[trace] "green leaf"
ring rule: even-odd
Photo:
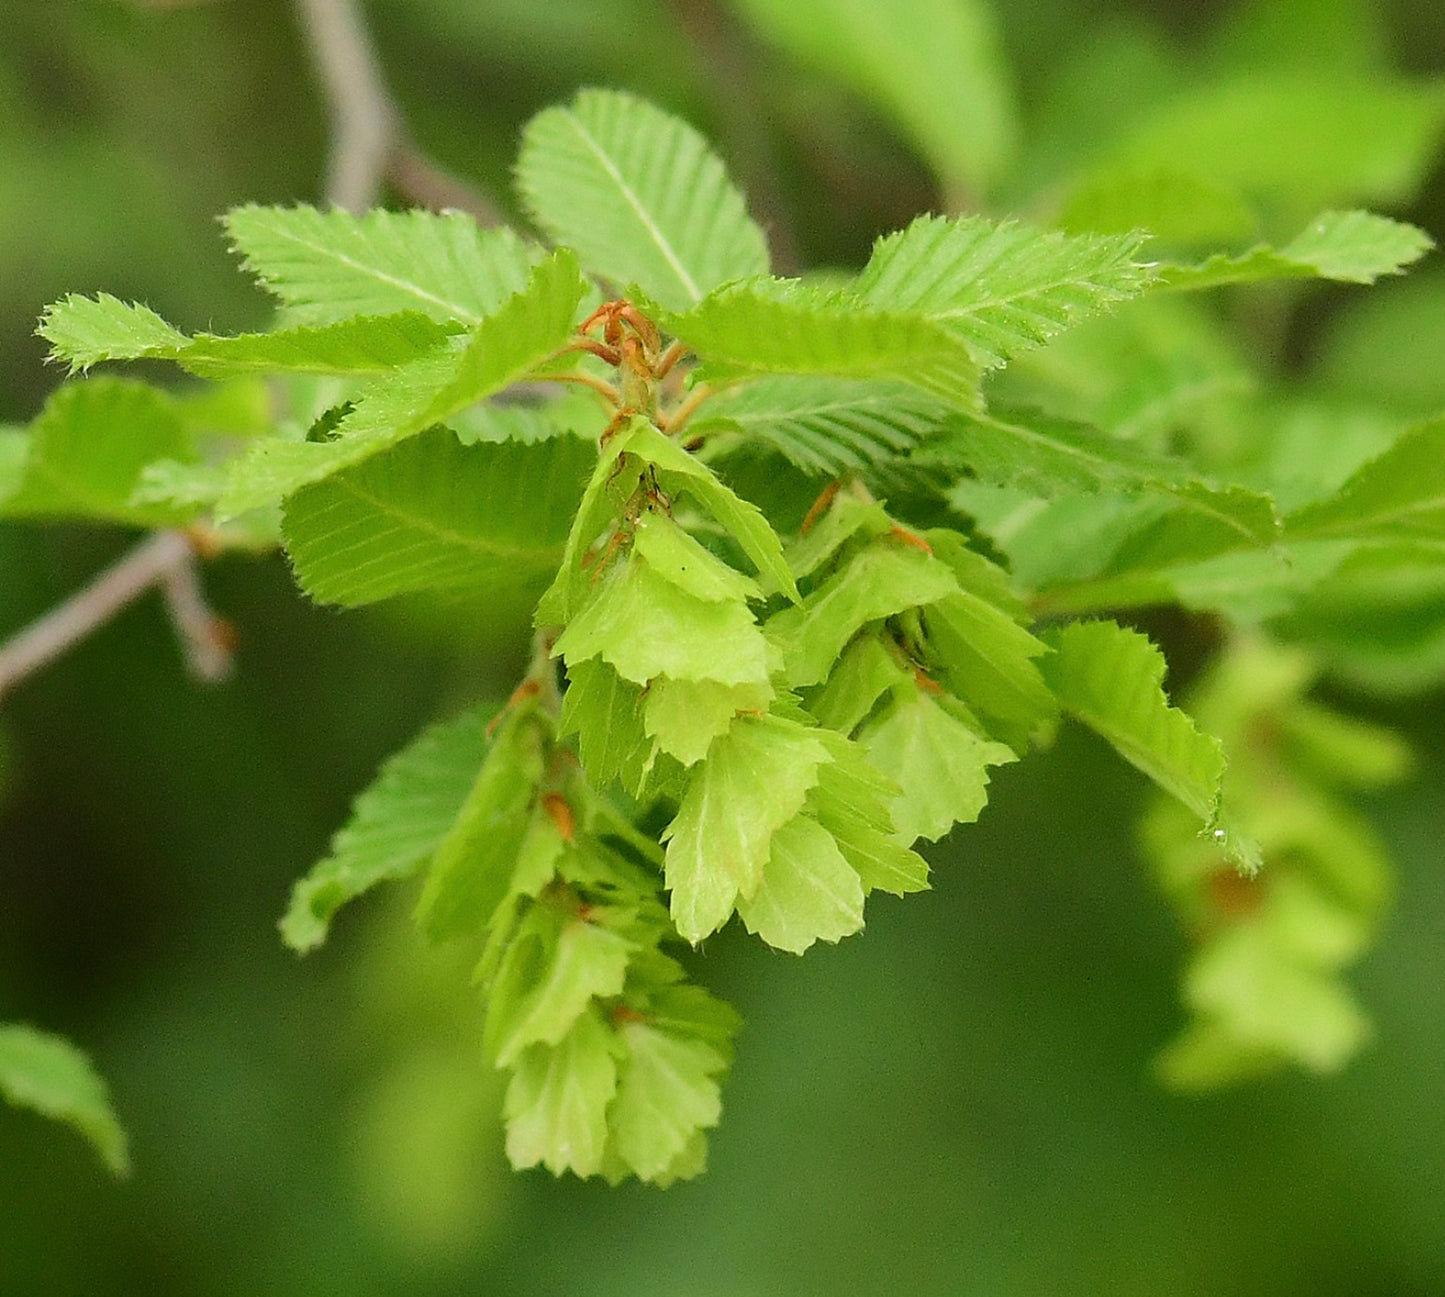
[[[747,928],[775,948],[801,954],[817,940],[834,942],[863,928],[864,892],[858,873],[845,858],[831,834],[814,819],[801,814],[782,826],[772,837],[771,848],[760,885],[750,898],[739,897],[737,909]]]
[[[1036,660],[1046,652],[1046,646],[999,608],[968,591],[959,591],[923,610],[928,642],[938,657],[949,689],[989,722],[991,728],[1018,750],[1027,744],[1030,737],[1048,729],[1058,716],[1058,704],[1045,682]]]
[[[112,1173],[123,1176],[129,1169],[126,1136],[112,1109],[104,1082],[85,1055],[65,1038],[19,1024],[0,1024],[0,1094],[11,1104],[27,1108],[70,1125],[88,1139]]]
[[[270,504],[412,436],[523,379],[557,352],[571,335],[576,309],[585,289],[574,256],[566,251],[553,254],[534,268],[525,288],[441,352],[423,357],[370,384],[340,424],[332,440],[318,442],[271,439],[258,443],[231,466],[227,491],[217,506],[222,516],[232,516]]]
[[[674,820],[663,834],[667,844],[665,876],[672,893],[671,911],[680,935],[694,944],[727,922],[739,895],[750,896],[759,888],[774,834],[800,811],[809,790],[818,782],[818,769],[832,759],[823,743],[801,723],[772,716],[742,716],[711,746],[706,760],[693,771]]]
[[[125,303],[104,292],[93,298],[72,294],[46,308],[36,332],[51,344],[51,359],[68,361],[72,373],[103,361],[155,356],[170,358],[190,341],[149,307]]]
[[[799,596],[778,538],[758,507],[739,497],[719,479],[713,470],[668,438],[645,419],[636,418],[619,437],[623,449],[646,460],[658,470],[663,487],[672,494],[687,493],[712,514],[719,524],[730,534],[761,573],[795,602]]]
[[[612,1034],[594,1007],[585,1011],[558,1045],[534,1044],[518,1058],[503,1104],[507,1126],[506,1151],[512,1166],[520,1170],[540,1164],[557,1175],[569,1170],[584,1178],[601,1172],[608,1133],[607,1111],[615,1096],[618,1081]]]
[[[700,1131],[716,1126],[721,1114],[720,1088],[716,1076],[727,1068],[728,1058],[704,1039],[681,1037],[642,1021],[624,1021],[617,1030],[625,1050],[620,1064],[616,1097],[607,1115],[617,1155],[644,1181],[664,1178]]]
[[[862,746],[837,736],[825,740],[835,761],[820,768],[818,785],[808,794],[807,809],[832,836],[843,856],[858,874],[865,891],[882,890],[900,896],[928,888],[928,867],[924,859],[898,838],[891,810],[902,790],[869,760]]]
[[[846,293],[822,289],[792,281],[754,281],[722,289],[685,313],[663,313],[661,324],[700,357],[704,377],[721,380],[767,374],[824,375],[846,379],[892,380],[910,383],[948,402],[971,407],[979,403],[980,368],[962,339],[943,326],[919,315],[873,307]]]
[[[846,644],[864,625],[956,593],[958,588],[948,568],[921,551],[902,544],[874,543],[859,552],[797,607],[785,609],[768,621],[767,633],[783,650],[787,679],[792,686],[802,687],[823,681]]]
[[[1072,236],[1013,223],[997,223],[981,217],[949,218],[923,215],[905,229],[878,239],[869,261],[850,291],[876,309],[919,315],[940,324],[965,341],[980,366],[999,366],[1016,353],[1039,345],[1078,321],[1138,294],[1150,284],[1152,271],[1135,260],[1143,235]]]
[[[599,787],[617,779],[630,791],[637,792],[652,747],[643,728],[643,695],[640,687],[620,678],[612,667],[598,658],[580,661],[568,661],[566,667],[569,683],[558,724],[559,734],[577,734],[579,754],[584,772]]]
[[[1434,155],[1445,118],[1445,91],[1438,83],[1322,75],[1316,70],[1283,70],[1273,67],[1230,79],[1206,81],[1171,96],[1107,151],[1110,162],[1122,165],[1168,164],[1210,176],[1215,182],[1304,208],[1302,215],[1322,207],[1370,201],[1399,206],[1411,199]]]
[[[198,510],[165,503],[135,504],[130,500],[146,465],[159,460],[192,460],[195,456],[192,440],[175,399],[140,383],[100,377],[59,388],[32,423],[25,443],[10,442],[10,453],[16,460],[22,443],[26,451],[18,474],[13,465],[8,475],[16,487],[8,496],[0,496],[0,516],[75,517],[146,526],[165,526],[190,520]]]
[[[1373,283],[1381,276],[1399,273],[1433,247],[1433,240],[1419,228],[1364,211],[1323,212],[1299,236],[1279,250],[1261,244],[1238,256],[1219,254],[1195,265],[1165,264],[1159,269],[1159,281],[1162,287],[1195,290],[1227,284],[1291,278],[1317,278],[1363,284]]]
[[[889,461],[903,455],[934,432],[946,418],[950,407],[906,383],[886,380],[856,380],[802,376],[763,377],[712,396],[688,426],[691,434],[704,435],[717,431],[738,431],[748,444],[762,444],[777,450],[807,474],[836,477]]]
[[[709,552],[670,517],[654,511],[642,513],[633,526],[633,550],[646,561],[650,569],[687,594],[706,602],[730,602],[739,603],[762,598],[757,583],[735,570]]]
[[[473,326],[496,311],[508,297],[522,291],[543,250],[525,242],[504,226],[481,230],[470,216],[456,212],[440,214],[414,210],[403,213],[375,210],[359,216],[337,208],[323,212],[304,206],[285,208],[250,205],[232,210],[224,222],[234,248],[244,256],[246,267],[285,304],[288,323],[323,326],[356,317],[420,311],[441,324],[457,321]]]
[[[318,601],[356,606],[413,590],[468,590],[487,598],[539,586],[556,569],[594,453],[585,441],[563,436],[542,442],[461,445],[450,431],[437,427],[292,495],[285,506],[284,537],[299,585]]]
[[[599,657],[613,666],[622,678],[643,686],[657,676],[714,681],[723,684],[766,683],[769,673],[768,646],[744,601],[712,602],[696,598],[657,573],[645,559],[635,554],[609,570],[601,579],[596,595],[570,623],[556,642],[553,651],[571,663]]]
[[[987,194],[1003,177],[1014,153],[1018,128],[1008,67],[992,7],[977,0],[899,0],[884,6],[868,0],[734,0],[764,34],[789,51],[846,82],[878,106],[927,159],[956,199]]]
[[[709,680],[679,680],[664,676],[653,681],[647,691],[644,707],[644,731],[660,749],[688,767],[704,758],[713,740],[726,732],[739,712],[760,713],[766,711],[774,691],[767,681],[728,685]]]
[[[505,714],[494,740],[454,820],[436,850],[416,910],[417,921],[433,940],[443,940],[485,927],[510,892],[520,850],[530,827],[538,785],[544,772],[543,736],[540,722],[526,706],[520,706]]]
[[[1333,497],[1305,507],[1285,518],[1286,538],[1440,539],[1445,536],[1445,482],[1439,469],[1445,452],[1445,417],[1411,427],[1392,447],[1360,468]]]
[[[918,688],[899,688],[889,708],[863,728],[858,739],[866,747],[870,762],[903,790],[890,807],[898,841],[906,845],[921,837],[937,841],[957,823],[972,823],[987,803],[988,767],[1017,760],[1011,747],[987,739]]]
[[[171,359],[199,376],[219,378],[236,374],[285,372],[336,374],[386,373],[437,349],[453,331],[416,312],[354,318],[331,325],[295,327],[274,332],[226,337],[206,334],[187,339],[146,308],[122,303],[104,294],[95,299],[72,295],[48,309],[38,332],[51,342],[53,357],[70,361],[73,370],[106,360]]]
[[[819,723],[842,734],[851,734],[868,715],[886,692],[912,679],[911,669],[904,666],[900,649],[895,645],[892,651],[875,635],[860,635],[847,645],[829,673],[824,687],[808,698],[808,707]]]
[[[532,215],[557,243],[577,249],[588,269],[625,290],[632,284],[669,309],[683,310],[727,281],[768,272],[768,255],[761,231],[748,217],[742,200],[704,139],[689,126],[639,98],[615,91],[583,90],[568,107],[549,107],[526,126],[516,172],[519,188]]]
[[[1167,664],[1158,649],[1142,634],[1107,621],[1078,622],[1047,632],[1043,638],[1056,651],[1041,664],[1045,677],[1065,710],[1104,737],[1118,752],[1212,828],[1219,817],[1220,784],[1225,764],[1219,741],[1199,731],[1188,715],[1170,705],[1161,687]]]
[[[489,747],[487,728],[496,709],[483,705],[431,727],[384,764],[376,780],[356,798],[346,825],[334,836],[328,854],[296,883],[280,926],[284,943],[301,954],[324,942],[331,918],[340,907],[379,882],[406,878],[433,855],[447,835],[469,795]]]
[[[510,1004],[497,1002],[500,997],[494,994],[489,1012],[488,1044],[498,1066],[510,1067],[524,1049],[537,1043],[556,1045],[563,1039],[594,1000],[615,997],[622,993],[630,956],[636,944],[617,933],[576,916],[564,917],[546,905],[533,906],[496,976],[499,987],[509,981],[506,966],[533,936],[540,940],[544,956],[539,967],[529,965],[526,992]],[[494,1017],[501,1025],[493,1030]]]

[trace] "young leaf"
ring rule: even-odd
[[[673,493],[685,492],[693,496],[737,542],[756,568],[795,602],[799,596],[776,534],[756,505],[740,498],[717,477],[713,470],[664,435],[648,421],[637,417],[621,435],[624,449],[646,460],[658,471],[664,488]]]
[[[186,346],[189,340],[154,311],[142,305],[125,303],[103,292],[92,298],[73,293],[46,308],[36,332],[51,344],[51,359],[68,361],[71,374],[99,362],[159,355],[168,358]]]
[[[1216,254],[1200,264],[1164,264],[1159,271],[1159,283],[1166,288],[1197,290],[1228,284],[1292,278],[1317,278],[1361,284],[1373,284],[1380,276],[1396,274],[1425,254],[1434,244],[1427,234],[1416,227],[1363,211],[1324,212],[1292,241],[1279,250],[1261,244],[1239,255]]]
[[[511,890],[520,849],[529,829],[538,785],[543,773],[543,737],[541,724],[530,709],[523,706],[506,713],[493,742],[455,818],[437,848],[416,909],[416,920],[432,939],[440,941],[485,927]]]
[[[0,1024],[0,1095],[12,1104],[27,1108],[70,1125],[88,1139],[112,1173],[123,1176],[129,1169],[126,1136],[112,1109],[104,1082],[85,1055],[65,1038],[19,1024]]]
[[[329,325],[296,327],[268,333],[233,336],[199,335],[188,339],[144,306],[128,305],[104,294],[94,299],[72,295],[48,308],[38,332],[52,344],[52,357],[70,361],[72,371],[106,360],[159,359],[172,360],[202,377],[220,378],[242,373],[277,373],[368,374],[385,373],[437,349],[453,331],[418,312],[360,317]]]
[[[988,740],[919,688],[900,688],[888,709],[862,729],[858,740],[866,747],[870,762],[903,791],[890,808],[898,842],[908,844],[921,837],[937,841],[957,823],[972,823],[987,803],[988,767],[1017,760],[1014,751],[1004,744]]]
[[[702,436],[715,431],[738,431],[748,444],[762,444],[778,450],[806,474],[837,477],[902,456],[938,429],[949,413],[949,406],[908,384],[889,380],[855,380],[796,375],[760,378],[712,396],[688,427],[691,433]]]
[[[521,240],[507,227],[480,229],[471,217],[457,212],[439,214],[416,210],[400,213],[376,209],[360,216],[337,208],[323,212],[304,206],[285,208],[250,205],[232,210],[225,219],[226,230],[248,269],[284,303],[289,324],[326,325],[356,317],[420,311],[439,323],[477,324],[526,286],[533,265],[542,258],[542,250]]]
[[[865,625],[958,592],[948,568],[917,549],[897,544],[879,544],[865,547],[797,607],[784,609],[768,621],[768,636],[782,648],[788,683],[797,688],[822,682],[846,644]]]
[[[607,928],[575,916],[565,919],[545,904],[533,907],[497,975],[499,984],[509,981],[504,964],[525,941],[528,925],[539,934],[545,955],[541,968],[529,968],[525,993],[510,1003],[499,1003],[496,995],[489,1011],[489,1049],[499,1067],[509,1067],[526,1047],[536,1044],[558,1045],[593,1001],[621,995],[634,942]],[[499,1028],[493,1030],[493,1017],[501,1019]]]
[[[712,602],[698,599],[657,573],[645,559],[635,555],[617,565],[601,578],[595,598],[574,618],[555,643],[554,652],[572,663],[599,657],[613,666],[622,678],[642,686],[658,676],[695,680],[712,680],[722,684],[767,683],[768,647],[744,601]]]
[[[1225,762],[1218,740],[1198,730],[1188,715],[1170,705],[1161,687],[1167,665],[1160,651],[1142,634],[1107,621],[1077,622],[1045,633],[1045,640],[1055,651],[1042,662],[1043,674],[1067,711],[1104,737],[1119,753],[1212,828],[1218,816],[1220,788]]]
[[[801,814],[782,826],[774,835],[761,883],[751,897],[739,897],[737,909],[747,928],[775,948],[801,954],[818,939],[832,943],[863,928],[864,892],[858,873],[846,859],[832,835],[813,818]]]
[[[561,735],[577,734],[579,754],[584,769],[594,785],[603,786],[616,779],[634,793],[640,784],[651,748],[643,723],[643,695],[639,686],[621,678],[613,668],[599,658],[566,662],[568,684],[557,729]]]
[[[765,34],[780,45],[850,84],[887,114],[930,163],[954,197],[985,195],[1003,176],[1015,150],[1017,127],[1013,93],[992,7],[977,0],[898,0],[883,6],[868,0],[738,0],[739,5]]]
[[[517,166],[518,187],[533,216],[558,244],[577,249],[588,269],[625,290],[635,284],[650,298],[672,310],[685,310],[724,282],[768,272],[768,256],[762,233],[747,215],[743,201],[704,139],[686,124],[634,96],[612,91],[583,90],[568,107],[547,108],[527,125]]]
[[[613,1037],[595,1006],[585,1011],[558,1045],[533,1045],[518,1058],[503,1104],[507,1126],[506,1151],[512,1166],[519,1170],[541,1164],[556,1175],[569,1170],[583,1178],[601,1172],[608,1133],[607,1111],[617,1091],[617,1066],[613,1051]]]
[[[979,404],[980,368],[962,338],[919,314],[880,309],[846,294],[787,281],[757,281],[721,289],[685,313],[663,312],[661,324],[704,361],[702,373],[711,378],[726,379],[763,374],[826,375],[846,379],[896,380],[909,383],[948,402],[970,408]]]
[[[384,764],[376,780],[356,798],[348,821],[333,838],[328,854],[294,885],[290,902],[280,925],[284,942],[300,954],[324,942],[331,918],[340,907],[379,882],[404,878],[421,866],[440,846],[468,798],[489,746],[487,728],[496,709],[484,705],[429,728]]]
[[[1388,450],[1359,469],[1333,497],[1305,507],[1286,518],[1285,537],[1397,539],[1437,539],[1445,534],[1445,490],[1439,469],[1445,452],[1445,417],[1414,426]]]
[[[683,938],[696,943],[727,922],[739,895],[752,896],[760,884],[774,834],[800,811],[809,790],[817,783],[819,768],[832,759],[825,745],[800,723],[771,716],[742,716],[711,746],[706,760],[692,773],[676,817],[663,835],[667,843],[665,870],[674,921]]]
[[[646,561],[650,569],[692,597],[708,602],[730,602],[739,603],[762,598],[756,582],[738,572],[712,554],[668,516],[650,511],[641,515],[633,527],[633,551]]]
[[[594,451],[582,440],[565,436],[534,444],[509,443],[461,445],[450,431],[438,427],[293,494],[284,508],[284,537],[299,585],[318,601],[356,606],[410,591],[469,589],[484,595],[539,586],[557,566]]]
[[[952,219],[924,215],[901,231],[881,238],[850,292],[874,308],[921,316],[943,325],[964,340],[981,366],[996,367],[1020,351],[1035,347],[1078,321],[1144,291],[1152,277],[1151,269],[1135,260],[1143,235],[1074,236],[976,217]]]
[[[425,356],[372,383],[336,429],[334,439],[321,442],[269,439],[257,444],[230,467],[228,487],[217,507],[223,518],[268,505],[428,428],[522,379],[558,351],[571,334],[576,308],[585,290],[574,255],[563,250],[536,265],[524,289],[442,351]]]
[[[134,504],[131,499],[146,464],[160,460],[192,461],[195,457],[193,442],[177,402],[166,394],[139,383],[103,377],[58,388],[30,426],[28,439],[10,442],[12,456],[23,444],[24,460],[10,471],[12,491],[0,497],[0,515],[85,518],[146,526],[165,526],[190,520],[200,510],[168,503]]]
[[[716,1076],[727,1068],[728,1058],[707,1040],[659,1029],[645,1020],[624,1020],[617,1030],[625,1051],[620,1061],[616,1097],[607,1115],[616,1153],[642,1180],[657,1181],[665,1176],[700,1132],[717,1125],[721,1113],[720,1090]]]
[[[767,681],[728,685],[709,680],[681,680],[663,676],[650,683],[644,704],[644,731],[661,752],[665,752],[685,766],[693,765],[705,756],[713,740],[728,730],[735,716],[741,712],[760,713],[766,711],[774,691]]]

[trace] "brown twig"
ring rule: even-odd
[[[186,650],[191,671],[205,679],[222,679],[230,670],[229,629],[207,607],[200,591],[195,544],[184,532],[169,530],[153,534],[92,580],[87,586],[0,646],[0,698],[20,681],[43,668],[153,588],[161,587]]]

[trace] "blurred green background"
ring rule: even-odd
[[[509,684],[526,631],[461,614],[339,613],[303,604],[280,560],[226,559],[207,573],[211,601],[240,628],[236,678],[221,687],[191,684],[155,601],[139,605],[5,701],[0,714],[0,1015],[68,1034],[96,1059],[132,1138],[133,1176],[114,1183],[76,1136],[28,1114],[0,1108],[0,1294],[692,1294],[1302,1294],[1407,1297],[1445,1293],[1445,693],[1368,709],[1409,732],[1422,754],[1414,780],[1367,806],[1400,867],[1399,904],[1379,946],[1353,979],[1378,1026],[1375,1044],[1338,1079],[1290,1076],[1200,1099],[1167,1095],[1150,1080],[1148,1060],[1180,1023],[1175,987],[1184,940],[1140,868],[1131,836],[1144,782],[1082,734],[997,777],[984,820],[937,850],[932,893],[872,902],[866,934],[798,961],[724,933],[696,957],[700,974],[747,1018],[706,1177],[664,1192],[513,1175],[502,1158],[497,1084],[479,1057],[479,1009],[458,954],[427,949],[408,923],[409,896],[376,896],[343,917],[328,948],[298,962],[274,931],[291,881],[314,860],[379,761],[431,718]],[[269,307],[232,268],[213,217],[237,202],[319,201],[328,123],[291,5],[280,0],[0,0],[0,422],[28,419],[57,380],[31,331],[42,305],[73,289],[146,301],[182,328],[232,331],[261,323]],[[860,97],[771,50],[721,0],[373,0],[367,9],[392,88],[422,149],[501,203],[520,123],[584,83],[629,86],[684,114],[715,136],[789,264],[857,263],[873,237],[943,199],[926,166]],[[1128,70],[1221,59],[1229,6],[1008,2],[997,9],[1028,136],[1018,200],[1048,193],[1053,158],[1092,121],[1071,111],[1070,61],[1084,41],[1115,42]],[[135,538],[95,529],[0,526],[0,638],[63,598]],[[1325,60],[1366,9],[1384,17],[1377,55],[1419,78],[1445,69],[1445,12],[1432,0],[1373,5],[1291,2],[1253,7]],[[1405,286],[1418,366],[1382,346],[1383,379],[1425,408],[1445,408],[1445,287],[1429,265]],[[1445,168],[1433,160],[1390,210],[1445,234]],[[1101,122],[1128,112],[1138,79],[1093,104]]]

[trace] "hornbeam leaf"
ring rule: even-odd
[[[635,553],[602,576],[596,595],[570,623],[554,644],[554,652],[571,663],[599,657],[613,666],[622,678],[643,686],[659,675],[692,680],[711,680],[728,685],[766,683],[769,673],[768,645],[744,601],[710,602],[695,598],[654,570],[645,559]]]
[[[787,281],[749,281],[720,290],[685,313],[661,313],[661,324],[701,359],[703,375],[717,380],[765,374],[824,375],[846,379],[905,381],[950,403],[970,407],[979,404],[980,368],[963,340],[947,328],[918,314],[882,309],[843,292]]]
[[[113,1174],[125,1175],[129,1167],[126,1136],[112,1109],[105,1084],[86,1056],[67,1039],[20,1024],[0,1024],[0,1094],[10,1103],[67,1123],[87,1138]]]
[[[617,1155],[643,1180],[659,1180],[669,1171],[700,1132],[717,1125],[721,1114],[720,1088],[716,1077],[728,1066],[727,1056],[705,1040],[658,1029],[645,1020],[623,1021],[618,1030],[625,1051],[619,1066],[617,1092],[607,1117]]]
[[[1433,247],[1433,240],[1417,227],[1363,211],[1321,213],[1300,235],[1279,250],[1262,244],[1238,255],[1216,254],[1200,264],[1164,264],[1159,271],[1159,283],[1166,288],[1197,290],[1228,284],[1292,278],[1317,278],[1363,284],[1373,283],[1381,276],[1399,273]]]
[[[644,731],[658,747],[685,766],[693,765],[705,756],[713,740],[727,731],[738,713],[764,713],[773,697],[772,685],[766,681],[729,685],[709,680],[674,679],[664,675],[650,683],[644,704]]]
[[[1332,498],[1306,506],[1285,518],[1285,538],[1439,539],[1445,536],[1445,480],[1440,471],[1445,459],[1445,417],[1411,427],[1390,449],[1361,467]]]
[[[905,666],[903,653],[897,645],[886,647],[879,635],[858,635],[845,649],[831,669],[824,686],[808,698],[808,709],[822,725],[843,734],[851,734],[887,692],[913,678],[913,666]]]
[[[355,799],[348,821],[334,836],[328,854],[294,885],[287,911],[280,923],[283,941],[300,954],[313,949],[325,941],[331,918],[341,906],[380,882],[408,877],[436,851],[454,823],[474,783],[489,746],[487,728],[496,709],[484,705],[429,728],[384,764],[376,780]]]
[[[714,431],[736,430],[749,442],[772,446],[807,474],[836,477],[900,457],[931,435],[947,420],[950,406],[909,384],[890,380],[864,380],[787,375],[760,378],[712,396],[689,425],[689,432],[702,436]]]
[[[511,890],[520,850],[531,825],[538,784],[543,774],[543,740],[541,723],[527,707],[518,707],[504,715],[494,740],[459,809],[437,847],[416,910],[417,921],[433,940],[442,940],[486,926]]]
[[[158,355],[167,358],[187,345],[188,339],[154,311],[142,305],[126,303],[103,292],[92,298],[73,293],[46,308],[36,332],[51,344],[51,359],[68,361],[72,373],[102,361],[137,358]]]
[[[613,1052],[613,1035],[594,1006],[583,1013],[558,1045],[538,1044],[528,1048],[517,1061],[503,1104],[507,1126],[506,1151],[511,1164],[518,1170],[542,1164],[556,1175],[569,1170],[584,1178],[601,1172],[608,1134],[607,1111],[617,1091],[617,1067]]]
[[[850,292],[877,309],[920,315],[943,325],[965,341],[981,365],[998,366],[1017,352],[1039,345],[1076,322],[1144,291],[1153,272],[1135,260],[1143,235],[1069,235],[975,217],[953,219],[923,215],[901,231],[882,237]]]
[[[480,229],[472,217],[456,212],[440,214],[414,210],[403,213],[375,210],[359,216],[337,208],[322,212],[307,206],[284,208],[251,205],[231,210],[224,222],[235,249],[244,256],[244,266],[284,303],[288,323],[322,326],[360,316],[420,311],[440,323],[477,324],[527,285],[530,270],[543,257],[543,250],[520,239],[507,227]]]
[[[438,348],[458,325],[450,329],[417,312],[355,318],[329,325],[296,327],[268,333],[233,336],[199,335],[188,339],[144,306],[128,305],[104,294],[94,299],[72,295],[48,308],[38,332],[52,343],[52,357],[68,360],[75,371],[100,361],[150,358],[170,360],[203,377],[223,377],[244,373],[275,373],[373,374],[389,372]]]
[[[25,462],[29,451],[29,435],[24,429],[9,427],[0,427],[0,512],[3,512],[4,502],[19,489],[24,479]]]
[[[882,6],[873,0],[734,0],[768,38],[851,85],[880,108],[918,148],[956,198],[988,191],[1004,174],[1016,144],[1017,124],[1012,90],[993,8],[977,0],[895,0]]]
[[[890,807],[898,841],[906,845],[921,837],[937,841],[956,824],[976,821],[987,801],[988,767],[1016,761],[1016,753],[1007,745],[986,739],[933,698],[915,687],[899,688],[890,706],[860,731],[859,741],[866,747],[870,761],[903,791]]]
[[[539,587],[557,566],[594,451],[580,439],[560,436],[541,443],[480,443],[463,447],[446,428],[436,428],[293,494],[285,506],[283,533],[298,583],[317,601],[355,606],[410,591],[468,589],[487,596]]]
[[[784,609],[768,621],[768,636],[782,647],[788,682],[797,688],[823,682],[848,641],[866,624],[959,593],[948,567],[919,550],[899,544],[875,543],[858,552],[844,566],[807,597],[800,607]]]
[[[576,308],[585,289],[573,254],[562,250],[536,265],[524,289],[447,347],[412,362],[371,384],[326,442],[269,439],[258,443],[230,466],[228,486],[217,507],[223,518],[268,505],[428,428],[524,378],[560,349],[571,334]]]
[[[767,251],[761,231],[748,217],[741,197],[704,139],[688,125],[635,96],[612,91],[584,90],[569,106],[548,108],[527,124],[517,165],[518,186],[531,213],[558,244],[577,249],[588,269],[625,289],[634,284],[655,301],[674,310],[685,309],[725,282],[768,271]]]
[[[148,526],[174,525],[194,519],[202,509],[168,502],[137,503],[132,498],[146,465],[162,460],[193,462],[197,456],[179,401],[142,383],[108,378],[99,378],[62,387],[51,395],[23,438],[9,438],[4,453],[10,467],[0,466],[0,498],[0,516],[74,517]]]
[[[756,567],[795,602],[800,598],[779,540],[759,508],[738,496],[717,477],[713,470],[664,435],[646,419],[636,418],[621,435],[622,448],[644,459],[658,470],[664,487],[672,493],[688,492],[729,532]]]
[[[525,1047],[539,1043],[554,1045],[561,1041],[593,1001],[621,995],[634,942],[609,929],[576,916],[565,918],[546,905],[535,905],[530,911],[496,975],[498,987],[511,983],[506,963],[517,958],[528,964],[525,993],[508,1004],[501,994],[494,993],[488,1015],[488,1047],[499,1067],[509,1067]],[[538,967],[531,964],[523,947],[535,935],[540,942],[544,956]]]
[[[590,779],[599,786],[618,780],[633,793],[641,782],[651,747],[643,728],[641,687],[622,679],[610,665],[600,659],[567,662],[568,685],[557,728],[562,735],[576,733],[582,766]]]
[[[711,746],[706,760],[693,770],[676,816],[663,835],[667,842],[665,873],[674,921],[681,936],[695,944],[724,924],[732,911],[739,895],[752,896],[760,884],[773,837],[781,827],[798,814],[810,789],[818,782],[818,770],[832,758],[823,742],[802,724],[773,715],[740,717]]]
[[[706,602],[741,602],[762,597],[757,583],[732,568],[712,554],[668,516],[652,511],[642,513],[633,527],[633,543],[635,552],[645,559],[651,569],[689,595]]]
[[[739,897],[738,911],[748,929],[776,948],[799,954],[819,940],[834,942],[863,928],[864,890],[858,874],[845,857],[829,831],[805,813],[789,821],[773,835],[770,852],[759,887],[750,898]]]
[[[818,785],[808,794],[807,809],[832,836],[847,862],[857,871],[865,891],[882,890],[899,896],[928,888],[928,866],[921,856],[897,838],[891,808],[902,790],[869,760],[862,746],[836,735],[824,740],[836,760],[820,769]]]
[[[1045,677],[1065,710],[1104,737],[1119,753],[1197,815],[1210,828],[1218,818],[1220,786],[1225,760],[1218,740],[1198,730],[1189,715],[1171,706],[1161,688],[1167,664],[1159,650],[1142,634],[1109,621],[1076,622],[1044,633],[1054,652],[1041,663]]]
[[[936,652],[951,691],[989,722],[991,730],[1019,750],[1026,748],[1031,737],[1049,730],[1058,717],[1058,704],[1045,682],[1036,660],[1046,652],[1046,646],[994,605],[963,590],[929,606],[923,613],[929,643]]]

